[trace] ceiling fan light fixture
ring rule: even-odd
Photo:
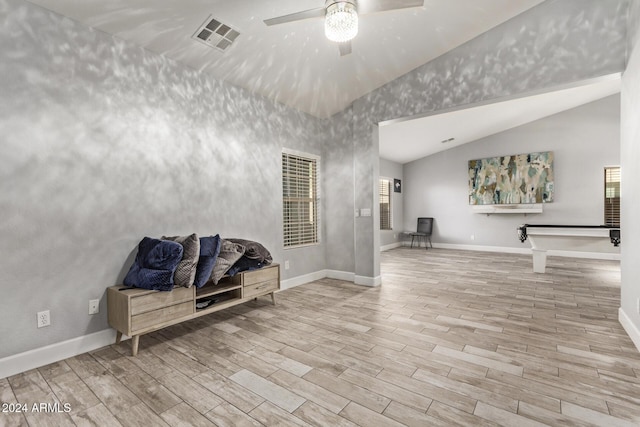
[[[358,34],[358,16],[355,4],[348,1],[338,1],[326,7],[325,26],[325,34],[328,39],[332,41],[342,43],[352,40]]]

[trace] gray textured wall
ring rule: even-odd
[[[354,273],[355,269],[354,253],[355,249],[354,232],[355,223],[354,212],[355,208],[354,191],[354,150],[351,137],[352,133],[352,110],[348,109],[332,118],[329,139],[332,143],[326,145],[324,152],[325,166],[323,194],[324,206],[326,249],[326,269],[342,272]]]
[[[369,152],[377,150],[376,139],[366,133],[366,124],[426,113],[444,109],[557,86],[586,79],[623,71],[625,63],[627,0],[548,0],[518,16],[361,98],[354,103],[354,120],[361,125],[353,131],[357,157],[367,158]],[[373,242],[369,236],[376,233],[373,223],[359,221],[356,227],[356,268],[360,275],[375,276],[376,261],[370,255]],[[372,189],[379,176],[375,168],[355,168],[355,178],[357,203],[375,205],[375,193]]]
[[[625,64],[627,0],[548,0],[542,3],[388,84],[364,97],[368,102],[371,117],[384,120],[410,116],[532,91],[622,71]]]
[[[392,190],[391,198],[392,212],[392,230],[380,230],[380,246],[382,247],[403,241],[402,240],[402,231],[415,229],[415,225],[411,228],[405,228],[403,224],[404,216],[404,191],[397,193]],[[381,178],[390,178],[393,184],[393,179],[400,179],[404,184],[403,165],[386,159],[379,159],[379,174]]]
[[[19,0],[0,0],[0,149],[2,164],[0,171],[0,251],[2,299],[0,313],[0,358],[107,328],[105,298],[97,316],[88,316],[88,299],[104,297],[106,287],[121,282],[141,237],[193,233],[244,237],[265,243],[277,261],[290,259],[291,270],[282,272],[285,278],[325,269],[325,245],[283,251],[280,154],[283,147],[322,155],[329,124],[213,80],[166,59]],[[51,309],[52,326],[36,330],[36,311]]]
[[[539,223],[603,224],[604,198],[603,170],[605,166],[619,165],[620,159],[620,95],[614,95],[474,142],[450,149],[404,165],[405,181],[405,206],[404,227],[415,227],[416,218],[420,216],[431,216],[435,218],[433,241],[439,243],[501,247],[530,248],[529,242],[522,244],[516,237],[516,225],[529,222]],[[544,204],[542,214],[494,214],[490,215],[473,213],[472,207],[468,203],[468,161],[474,159],[541,151],[554,151],[555,194],[553,203]]]
[[[355,275],[361,277],[375,278],[379,276],[379,242],[380,238],[379,227],[379,196],[377,188],[379,173],[379,149],[377,125],[368,119],[364,105],[357,101],[354,105],[353,126],[354,158],[354,196],[356,209],[371,209],[371,216],[359,216],[355,222]]]
[[[634,324],[636,331],[640,330],[640,315],[637,310],[638,299],[640,299],[640,236],[640,224],[637,220],[640,216],[640,78],[640,2],[634,0],[630,9],[629,18],[629,44],[630,48],[628,65],[623,75],[622,95],[621,162],[622,167],[621,224],[624,238],[621,256],[622,275],[621,296],[621,308]],[[636,345],[640,348],[640,342],[636,341]]]

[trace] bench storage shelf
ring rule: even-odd
[[[275,292],[280,289],[280,273],[278,264],[271,264],[260,269],[243,272],[231,277],[224,276],[217,285],[208,284],[199,289],[194,286],[188,288],[178,287],[169,292],[165,292],[120,286],[112,286],[107,289],[108,319],[109,323],[117,332],[116,343],[120,342],[123,334],[132,337],[132,353],[135,357],[138,351],[139,337],[144,334],[175,324],[243,303],[261,296],[270,294],[275,306]],[[196,308],[205,304],[205,308]]]

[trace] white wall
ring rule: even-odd
[[[640,296],[640,223],[640,162],[640,8],[640,2],[636,1],[631,4],[629,16],[629,48],[628,65],[623,75],[622,96],[622,128],[621,135],[622,139],[621,156],[622,175],[621,198],[621,226],[622,238],[621,261],[621,302],[620,319],[626,330],[634,341],[636,346],[640,351],[640,315],[638,311]]]
[[[434,217],[433,243],[498,247],[529,248],[528,242],[522,243],[517,239],[516,226],[523,223],[586,224],[597,225],[603,223],[603,167],[620,164],[620,99],[618,94],[580,107],[412,162],[404,164],[405,190],[404,228],[415,227],[416,218],[420,216]],[[541,151],[554,151],[555,194],[554,202],[545,205],[543,214],[494,214],[490,215],[474,213],[468,202],[468,161],[474,159]]]

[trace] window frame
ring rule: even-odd
[[[620,227],[621,194],[620,192],[621,184],[621,170],[620,166],[604,166],[604,207],[603,211],[604,217],[604,224],[608,226]]]
[[[320,179],[321,157],[317,155],[290,149],[283,148],[281,155],[282,191],[282,243],[285,250],[317,245],[321,243],[320,208]],[[286,196],[285,190],[286,186],[296,185],[292,180],[286,181],[288,173],[285,169],[285,158],[296,158],[302,162],[307,161],[314,165],[311,179],[315,179],[310,185],[311,197],[306,197],[307,201],[303,201],[301,197]],[[299,207],[298,212],[305,212],[303,204],[309,203],[308,211],[313,215],[309,224],[311,229],[310,238],[305,236],[310,230],[299,224],[297,225],[302,229],[291,238],[291,233],[287,231],[287,226],[293,222],[291,220],[287,221],[287,210],[291,203],[298,203]]]
[[[380,231],[393,231],[393,200],[392,202],[393,194],[393,179],[385,177],[379,177],[378,186],[379,201],[380,223]],[[388,197],[388,228],[383,228],[383,222],[385,215],[383,217],[383,197]],[[388,195],[383,194],[383,182],[386,182],[386,188]]]

